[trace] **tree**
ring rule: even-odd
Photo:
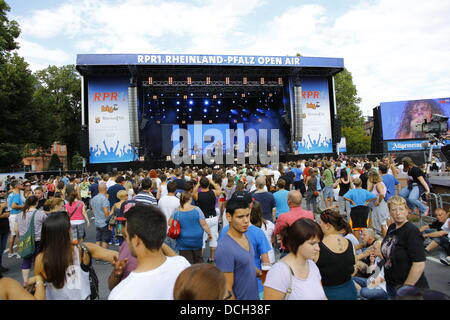
[[[14,166],[19,166],[23,157],[23,150],[22,146],[18,144],[8,143],[0,143],[0,167],[6,168],[10,168]]]
[[[15,40],[19,37],[20,33],[20,29],[17,22],[13,20],[10,21],[7,17],[7,12],[11,11],[9,6],[4,0],[0,0],[0,63],[2,63],[6,54],[18,48],[18,44]]]
[[[67,156],[69,168],[72,168],[72,159],[75,153],[80,150],[79,140],[81,117],[81,88],[80,79],[74,65],[61,66],[63,67],[50,66],[43,70],[37,71],[35,75],[38,81],[38,85],[33,99],[40,105],[49,112],[49,126],[54,134],[53,139],[67,145]]]
[[[343,127],[342,132],[343,136],[346,137],[347,153],[350,154],[366,154],[370,152],[371,148],[371,137],[366,135],[364,129],[361,127]]]
[[[362,115],[362,112],[358,105],[361,101],[361,98],[357,96],[357,91],[356,87],[353,83],[352,74],[348,70],[344,69],[342,72],[338,73],[335,77],[335,87],[336,101],[337,113],[338,117],[342,122],[342,127],[357,127],[362,128],[364,123],[364,119]]]
[[[79,153],[77,152],[76,152],[73,157],[72,160],[72,169],[77,170],[82,170],[83,168],[83,159]]]
[[[61,164],[61,162],[57,154],[55,153],[53,153],[50,160],[48,167],[48,170],[58,170],[60,168]]]

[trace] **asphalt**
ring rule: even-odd
[[[439,262],[439,257],[445,253],[441,248],[437,248],[432,253],[427,256],[425,274],[431,289],[445,293],[450,296],[450,285],[448,284],[450,281],[450,266],[446,266]],[[112,270],[112,265],[108,263],[94,261],[93,265],[99,279],[100,299],[102,300],[106,300],[110,292],[107,286],[107,280]],[[3,256],[3,266],[10,270],[2,274],[3,276],[12,278],[22,283],[22,276],[20,268],[21,259],[14,258],[8,258],[6,252]],[[95,227],[92,222],[90,226],[87,230],[86,242],[95,242]],[[118,247],[110,244],[109,249],[118,251]],[[206,249],[204,258],[206,263],[208,257],[208,250]]]

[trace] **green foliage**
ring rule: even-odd
[[[342,127],[362,127],[364,123],[364,119],[362,115],[362,112],[358,105],[362,101],[357,95],[357,91],[356,87],[353,83],[352,76],[348,70],[344,69],[342,72],[338,73],[335,77],[335,82],[336,104],[338,117],[342,122]]]
[[[4,0],[0,0],[0,63],[3,63],[5,57],[7,53],[18,48],[18,44],[15,40],[19,37],[20,33],[20,29],[18,23],[13,20],[10,21],[7,16],[7,12],[10,12],[10,7]]]
[[[342,135],[346,137],[347,153],[350,154],[366,154],[370,152],[371,148],[371,137],[366,135],[364,129],[361,127],[344,127],[342,130]]]
[[[58,170],[60,168],[61,164],[61,162],[57,154],[55,153],[53,153],[50,160],[48,167],[48,170]]]
[[[83,159],[79,153],[77,151],[72,158],[72,169],[77,170],[82,170],[83,168]]]
[[[5,143],[0,143],[0,167],[7,168],[14,166],[20,165],[23,157],[23,146],[19,144]]]
[[[72,158],[76,151],[79,151],[79,138],[81,118],[81,88],[80,79],[74,65],[61,66],[63,67],[50,66],[43,70],[38,71],[35,75],[38,83],[34,96],[34,102],[47,110],[48,120],[48,127],[52,134],[48,133],[52,137],[53,141],[59,141],[67,146],[69,168],[71,168]]]

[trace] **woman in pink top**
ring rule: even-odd
[[[70,219],[72,236],[73,241],[77,241],[78,243],[83,242],[86,235],[85,222],[87,223],[87,227],[91,226],[90,225],[89,219],[86,212],[86,208],[83,202],[79,198],[78,192],[74,191],[69,195],[68,203],[64,206],[68,214]]]

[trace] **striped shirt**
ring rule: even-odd
[[[134,198],[135,201],[140,202],[151,205],[153,205],[157,206],[157,201],[155,197],[151,194],[147,192],[143,191],[142,191],[138,193]]]

